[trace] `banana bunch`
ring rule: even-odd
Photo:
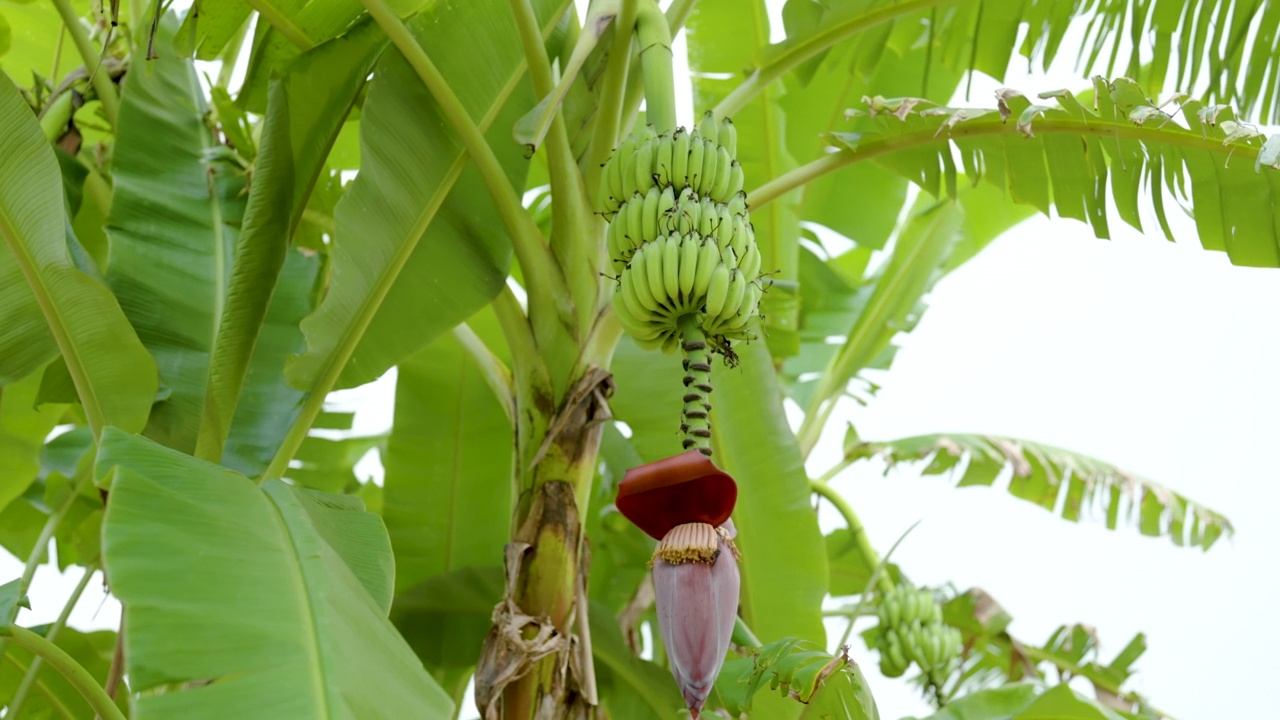
[[[941,608],[931,593],[926,590],[900,585],[884,595],[878,610],[881,630],[877,647],[880,653],[880,670],[887,677],[898,677],[904,674],[912,662],[920,667],[923,674],[936,683],[949,674],[962,649],[963,639],[959,630],[945,624],[942,620]]]
[[[708,196],[698,196],[691,188],[685,187],[677,197],[674,186],[668,186],[664,189],[655,186],[642,196],[638,194],[619,208],[608,227],[606,237],[611,258],[624,265],[629,262],[636,248],[664,234],[696,232],[705,237],[714,235],[720,248],[732,246],[738,258],[745,259],[748,249],[755,248],[754,230],[750,223],[745,201],[745,193],[739,192],[726,203],[715,202]]]
[[[742,167],[736,160],[737,136],[733,124],[727,119],[717,125],[709,112],[696,129],[688,132],[681,128],[659,135],[649,126],[630,135],[617,149],[605,166],[601,178],[600,197],[606,213],[613,213],[637,194],[644,196],[653,188],[673,187],[677,195],[687,187],[700,196],[706,196],[717,202],[725,202],[743,190],[744,179]]]
[[[749,217],[740,164],[736,160],[736,130],[729,119],[717,123],[709,112],[696,129],[687,132],[682,128],[659,135],[650,128],[639,129],[618,148],[604,167],[600,195],[609,224],[605,235],[611,259],[622,268],[612,305],[623,327],[642,347],[673,352],[679,347],[679,320],[692,315],[717,348],[727,348],[728,341],[752,339],[748,327],[757,310],[763,288],[760,273],[762,259]]]
[[[673,352],[677,345],[677,321],[680,316],[691,313],[703,314],[702,326],[709,335],[737,339],[745,337],[748,323],[755,313],[762,291],[759,283],[748,282],[749,273],[759,271],[759,252],[752,246],[753,266],[738,265],[731,247],[722,252],[714,238],[702,236],[695,232],[682,235],[677,233],[661,236],[635,250],[626,272],[622,274],[614,303],[615,310],[623,325],[641,346]]]

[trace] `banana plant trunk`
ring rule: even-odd
[[[602,369],[590,367],[577,378],[559,404],[544,389],[518,395],[529,397],[529,402],[518,401],[517,439],[518,449],[517,475],[521,490],[514,518],[512,539],[506,548],[506,584],[504,598],[494,612],[494,625],[485,641],[476,676],[476,702],[486,720],[580,720],[594,717],[597,701],[587,620],[586,586],[589,557],[583,520],[595,473],[604,420],[609,418],[607,400],[612,391],[611,376]]]

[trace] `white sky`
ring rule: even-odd
[[[1272,519],[1280,494],[1270,456],[1280,427],[1280,331],[1280,272],[1231,267],[1224,255],[1197,250],[1190,224],[1172,214],[1176,234],[1192,242],[1174,247],[1158,237],[1143,238],[1112,217],[1113,242],[1097,241],[1082,223],[1037,217],[1006,234],[975,260],[937,285],[919,328],[905,338],[892,370],[878,378],[884,388],[868,408],[847,407],[832,421],[833,433],[816,449],[810,470],[819,474],[836,461],[844,420],[853,419],[866,440],[948,431],[1008,434],[1085,452],[1167,485],[1231,517],[1239,534],[1206,554],[1137,535],[1136,530],[1107,531],[1097,522],[1072,525],[997,489],[954,489],[941,477],[922,478],[904,467],[882,478],[882,467],[865,464],[845,473],[834,484],[854,502],[875,546],[886,550],[913,522],[924,519],[893,557],[918,583],[984,587],[1016,618],[1010,632],[1030,642],[1042,642],[1059,623],[1082,622],[1098,627],[1107,661],[1138,631],[1146,632],[1150,646],[1131,685],[1181,720],[1260,716],[1272,703],[1263,674],[1280,642],[1274,611],[1280,526]],[[876,656],[855,640],[852,654],[867,674],[885,719],[929,712],[905,681],[879,677]],[[34,611],[22,611],[21,624],[51,621],[81,574],[42,567],[31,592]],[[346,395],[359,409],[358,430],[388,427],[394,372],[372,387]],[[95,581],[80,602],[70,624],[82,628],[115,628],[120,610]],[[1050,75],[1012,78],[1008,84],[1031,91],[1082,84],[1068,68]],[[0,550],[0,578],[17,577],[22,564]],[[986,103],[996,83],[976,83],[972,104]],[[687,78],[682,35],[676,39],[677,79]],[[825,505],[819,519],[825,531],[840,526],[840,519]],[[685,122],[694,116],[686,93],[678,106]],[[844,625],[833,621],[828,629],[834,643]]]

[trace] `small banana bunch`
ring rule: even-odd
[[[681,128],[660,135],[648,127],[637,131],[618,148],[606,164],[602,176],[600,195],[606,216],[610,218],[606,239],[612,261],[622,267],[613,305],[622,326],[642,347],[673,352],[680,346],[680,319],[692,315],[715,349],[727,349],[728,341],[752,339],[747,327],[757,311],[764,284],[760,281],[761,258],[746,205],[741,164],[736,161],[736,129],[727,118],[718,123],[709,112],[692,132]]]
[[[937,685],[950,672],[962,649],[962,637],[959,630],[945,624],[942,620],[941,607],[929,591],[900,584],[884,595],[879,607],[880,633],[877,649],[880,653],[880,670],[887,677],[900,677],[914,661],[925,675]]]

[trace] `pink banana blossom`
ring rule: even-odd
[[[740,586],[737,550],[732,541],[736,531],[729,517],[736,501],[736,483],[696,449],[630,470],[620,485],[616,505],[622,513],[649,535],[660,541],[652,562],[659,625],[672,673],[693,718],[697,719],[724,661],[736,619]]]

